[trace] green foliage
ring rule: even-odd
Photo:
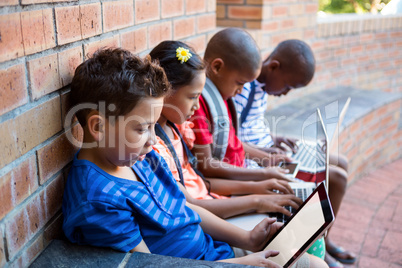
[[[382,9],[382,7],[391,0],[319,0],[319,10],[328,13],[362,13],[369,12],[372,8],[373,4],[373,9],[378,11]]]

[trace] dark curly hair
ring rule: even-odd
[[[93,56],[78,66],[72,81],[71,88],[71,96],[70,96],[72,107],[81,104],[93,104],[98,105],[103,101],[106,107],[113,104],[115,109],[105,109],[105,116],[118,116],[127,114],[143,99],[149,97],[163,97],[168,93],[171,87],[163,69],[157,62],[152,62],[148,55],[144,60],[128,51],[120,48],[108,48],[96,51]],[[82,126],[86,126],[86,117],[92,109],[81,109],[76,114],[78,121]]]
[[[176,89],[181,86],[184,86],[190,83],[195,77],[197,72],[205,69],[205,65],[203,61],[197,53],[191,47],[184,43],[179,41],[163,41],[156,46],[150,53],[151,59],[159,62],[160,66],[164,68],[166,74],[169,81],[174,89]],[[176,51],[178,47],[182,47],[189,50],[192,56],[187,62],[181,63],[176,56]]]

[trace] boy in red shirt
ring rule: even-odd
[[[216,177],[240,180],[262,180],[273,178],[289,180],[285,175],[286,170],[276,167],[267,167],[273,162],[279,161],[274,157],[280,157],[287,161],[291,161],[282,155],[271,155],[241,142],[236,135],[235,128],[232,123],[236,116],[232,116],[230,107],[233,97],[241,92],[244,84],[253,81],[259,75],[261,66],[261,58],[259,50],[253,38],[243,30],[235,28],[228,28],[219,32],[212,37],[207,46],[204,57],[207,67],[207,79],[204,91],[209,87],[216,92],[216,96],[226,109],[229,118],[224,123],[229,124],[226,139],[224,143],[226,151],[220,157],[213,154],[215,149],[222,146],[214,141],[214,136],[219,134],[220,129],[214,126],[214,116],[209,106],[213,109],[218,107],[207,103],[204,94],[199,99],[200,108],[194,114],[190,120],[194,123],[195,143],[193,151],[198,160],[198,169],[207,177]],[[255,166],[259,165],[265,168],[247,168],[247,163],[254,163]]]

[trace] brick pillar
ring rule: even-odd
[[[318,8],[318,0],[309,0],[301,2],[292,0],[277,1],[267,0],[217,0],[217,26],[226,27],[239,27],[247,29],[251,32],[256,39],[260,47],[263,51],[272,49],[280,42],[286,39],[295,38],[304,40],[308,42],[316,36],[316,15]]]

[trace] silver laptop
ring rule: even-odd
[[[300,182],[293,182],[289,183],[294,192],[296,196],[300,198],[304,201],[316,189],[316,181],[325,181],[325,185],[328,190],[328,172],[329,156],[327,148],[328,138],[324,123],[322,118],[321,113],[319,108],[317,108],[316,113],[312,115],[309,119],[309,121],[314,121],[311,125],[315,127],[315,144],[317,145],[310,149],[308,153],[312,156],[311,159],[311,173],[315,178],[313,182],[306,182],[301,180],[295,179]],[[289,217],[283,214],[279,213],[269,213],[269,216],[276,217],[278,221],[282,222],[286,222]],[[286,207],[291,213],[295,212],[292,207]]]
[[[305,172],[314,174],[317,170],[317,165],[322,166],[325,159],[317,159],[316,150],[320,150],[323,145],[319,140],[311,140],[302,138],[302,140],[300,140],[296,143],[299,148],[296,154],[292,154],[290,151],[288,156],[292,157],[296,161],[294,162],[299,162],[299,169],[301,172]],[[350,103],[351,99],[349,96],[339,115],[338,120],[334,130],[330,129],[327,133],[329,136],[329,143],[328,147],[332,152],[337,149],[338,133]],[[332,126],[329,123],[328,127]]]

